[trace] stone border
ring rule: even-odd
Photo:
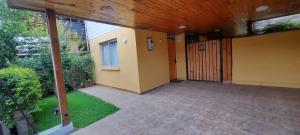
[[[71,121],[70,124],[66,125],[67,126],[62,126],[62,124],[56,126],[52,128],[46,130],[39,133],[39,135],[65,135],[72,132],[74,129],[73,123]]]

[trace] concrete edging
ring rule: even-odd
[[[42,135],[65,135],[72,132],[74,129],[73,123],[71,121],[68,125],[64,126],[62,126],[62,124],[56,126],[52,128],[46,130],[39,133],[37,134]]]

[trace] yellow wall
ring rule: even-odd
[[[261,85],[272,86],[289,87],[300,88],[300,30],[294,31],[275,33],[256,36],[243,38],[237,38],[233,39],[232,53],[233,61],[233,71],[232,75],[233,79],[233,83],[242,84]]]
[[[158,32],[143,30],[136,30],[136,40],[137,48],[138,64],[139,76],[140,88],[141,92],[144,92],[159,86],[169,83],[169,71],[168,56],[167,35],[166,33]],[[147,37],[152,37],[154,45],[153,50],[148,52],[147,48]]]
[[[138,93],[140,93],[139,79],[138,68],[137,53],[135,35],[135,30],[128,28],[120,28],[115,30],[97,38],[90,41],[91,50],[91,54],[95,62],[95,80],[97,84],[100,84],[110,86],[127,90]],[[119,58],[119,62],[120,66],[119,70],[111,70],[103,69],[102,64],[102,56],[99,43],[106,41],[117,38],[117,43]],[[127,44],[124,43],[123,40],[125,37],[127,40]]]
[[[128,28],[120,28],[115,30],[97,38],[90,41],[91,47],[91,54],[95,61],[95,80],[97,84],[105,85],[127,90],[137,93],[142,93],[165,84],[169,83],[169,73],[168,56],[167,35],[166,33],[150,31],[142,30],[136,30]],[[102,57],[100,43],[110,40],[117,38],[120,67],[119,69],[109,69],[102,67]],[[154,47],[152,51],[147,51],[147,37],[152,37],[154,42]],[[122,41],[125,37],[127,40],[127,45]]]
[[[187,75],[186,70],[186,59],[185,42],[185,37],[184,33],[180,34],[179,34],[175,36],[176,55],[176,61],[177,75],[177,79],[182,80],[186,80]]]

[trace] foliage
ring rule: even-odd
[[[293,22],[290,21],[286,22],[277,24],[273,24],[267,25],[267,26],[263,28],[262,33],[266,33],[277,32],[291,30],[296,29],[300,29],[300,22]]]
[[[5,0],[0,0],[0,28],[6,35],[10,34],[12,38],[8,39],[16,39],[19,43],[19,45],[29,49],[28,54],[36,53],[37,49],[36,48],[42,47],[39,45],[41,42],[46,43],[49,47],[50,42],[49,37],[46,26],[47,26],[45,13],[38,12],[26,11],[17,9],[7,8]],[[63,51],[73,51],[74,49],[82,46],[86,46],[85,40],[81,39],[78,34],[74,29],[70,27],[70,21],[66,21],[66,17],[60,16],[57,20],[58,31],[59,41]],[[15,49],[5,52],[12,55],[16,53]],[[17,44],[10,44],[15,48]],[[78,53],[79,50],[75,49]],[[32,44],[33,41],[36,44]],[[30,48],[34,48],[35,49],[30,49]],[[28,40],[21,40],[26,39]],[[5,38],[7,37],[2,37]]]
[[[16,46],[20,44],[18,43],[17,38],[19,37],[28,37],[30,36],[39,37],[47,35],[47,32],[45,26],[46,26],[44,16],[40,13],[21,10],[8,8],[6,5],[6,1],[4,0],[0,0],[0,53],[1,51],[0,58],[0,69],[2,66],[2,68],[6,66],[10,63],[14,62],[17,56]]]
[[[111,104],[101,100],[93,96],[88,95],[84,93],[76,91],[72,92],[71,92],[67,94],[69,112],[70,118],[76,128],[83,128],[94,122],[103,118],[119,110],[118,108]],[[57,107],[58,103],[57,99],[53,96],[52,97],[48,97],[43,99],[40,103],[41,111],[33,113],[33,118],[36,123],[38,130],[41,131],[52,127],[59,124],[60,122],[60,116],[58,115],[53,115],[53,114],[50,110],[51,110],[56,107]]]
[[[53,94],[55,88],[54,75],[53,71],[52,60],[50,52],[50,50],[43,50],[43,52],[39,55],[24,59],[18,60],[16,64],[22,67],[30,68],[36,72],[36,73],[39,77],[40,83],[41,83],[42,91],[43,96],[50,95],[48,94]]]
[[[5,0],[0,0],[0,52],[1,50],[0,59],[0,68],[15,62],[18,52],[22,52],[26,55],[26,59],[20,59],[15,63],[23,67],[32,68],[37,73],[42,84],[43,95],[45,96],[53,93],[55,87],[51,56],[49,47],[50,43],[46,27],[46,18],[44,13],[7,8]],[[66,52],[80,52],[80,50],[73,49],[86,44],[79,36],[75,30],[70,27],[70,21],[62,16],[57,19],[59,41],[62,52],[62,62],[64,70],[65,81],[67,88],[71,89],[79,87],[92,80],[93,64],[90,55],[81,56],[78,54],[70,54]],[[22,48],[16,50],[17,48]]]
[[[13,113],[19,110],[25,110],[29,112],[30,113],[37,111],[38,111],[39,107],[38,107],[37,103],[41,96],[41,87],[39,82],[38,77],[35,73],[35,72],[30,69],[23,68],[17,67],[9,67],[0,70],[0,80],[2,80],[2,83],[0,93],[0,120],[10,128],[13,124]]]
[[[16,58],[16,47],[18,43],[15,41],[13,35],[12,35],[9,33],[4,32],[1,28],[0,31],[0,62],[0,69],[7,66],[8,64],[14,62]]]
[[[71,54],[72,53],[63,52],[62,54],[61,52],[62,58],[62,64],[64,71],[65,85],[69,90],[83,86],[85,84],[93,81],[93,72],[94,66],[93,61],[90,55]],[[50,51],[49,49],[46,49],[39,55],[31,57],[32,58],[23,59],[17,62],[18,65],[23,67],[32,68],[38,75],[39,76],[43,91],[43,96],[45,96],[53,94],[55,89],[54,75]]]
[[[58,30],[57,28],[58,32],[59,41],[61,48],[62,51],[77,52],[79,52],[79,50],[77,50],[82,43],[86,43],[85,42],[81,40],[76,31],[65,26],[65,24],[61,22],[63,21],[58,21],[58,26],[57,24]]]
[[[24,37],[33,36],[37,37],[39,36],[43,36],[47,35],[46,26],[45,16],[42,14],[38,12],[27,11],[23,10],[8,8],[6,5],[5,0],[0,0],[0,20],[1,26],[4,32],[8,32],[17,37],[23,36]]]
[[[74,89],[75,88],[81,87],[88,83],[93,82],[93,78],[94,64],[92,59],[90,55],[81,55],[73,53],[64,53],[62,59],[63,57],[63,65],[64,69],[65,83],[69,86]]]

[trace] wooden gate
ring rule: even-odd
[[[175,40],[173,39],[168,39],[168,50],[169,64],[169,68],[170,80],[175,80],[177,79],[176,70],[177,72],[176,65],[176,55]]]
[[[221,40],[212,40],[187,44],[188,77],[189,80],[194,80],[215,81],[223,81],[224,79],[227,81],[231,80],[231,39],[225,39]],[[223,65],[225,64],[226,66]]]

